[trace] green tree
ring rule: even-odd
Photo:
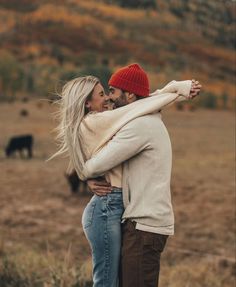
[[[84,68],[80,73],[80,75],[84,76],[88,75],[92,75],[98,77],[100,80],[102,84],[105,88],[106,90],[108,87],[108,82],[112,74],[112,73],[108,66],[104,65],[97,65],[99,66],[88,67]]]
[[[228,94],[224,93],[221,95],[222,103],[222,105],[223,109],[227,109],[228,103]]]
[[[13,98],[14,96],[16,91],[22,89],[23,85],[24,76],[24,72],[23,68],[13,55],[6,51],[2,51],[0,54],[0,86],[3,93],[4,94],[10,94]]]
[[[134,8],[145,8],[143,9],[151,8],[155,8],[157,7],[156,0],[118,0],[114,1],[108,0],[105,2],[112,3],[110,4],[114,3],[114,2],[123,7]]]
[[[27,91],[31,93],[34,92],[35,88],[35,82],[34,77],[32,73],[29,73],[26,78],[26,87]]]
[[[203,107],[211,109],[213,109],[217,108],[217,99],[215,95],[209,92],[210,93],[205,93],[200,99],[199,104]]]
[[[108,87],[108,82],[112,74],[112,73],[108,66],[104,64],[102,65],[90,66],[86,66],[80,70],[77,69],[68,71],[61,73],[60,78],[60,85],[64,85],[67,81],[74,79],[73,78],[91,75],[98,77],[105,89],[109,88]]]
[[[62,66],[64,62],[65,58],[63,53],[61,49],[56,45],[55,44],[52,48],[51,55],[57,60],[59,65]]]

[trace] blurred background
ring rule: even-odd
[[[58,158],[49,162],[45,162],[56,150],[54,127],[58,124],[53,115],[58,108],[53,104],[62,85],[68,80],[78,76],[91,74],[99,77],[105,86],[110,76],[116,69],[134,62],[139,63],[148,73],[152,90],[160,88],[172,80],[198,79],[204,87],[201,96],[193,101],[176,105],[163,112],[163,118],[171,137],[173,148],[172,194],[176,220],[176,235],[170,239],[162,258],[160,286],[183,287],[202,287],[235,286],[235,163],[235,72],[236,68],[235,49],[235,37],[236,1],[224,0],[37,0],[0,0],[0,234],[0,287],[72,287],[91,286],[91,270],[90,249],[82,230],[81,223],[82,212],[91,195],[84,184],[78,182],[74,175],[66,176],[67,158]]]

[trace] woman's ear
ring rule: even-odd
[[[88,101],[85,102],[85,107],[88,109],[92,108],[91,107],[91,103]]]

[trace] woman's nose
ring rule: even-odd
[[[110,95],[109,94],[107,95],[106,93],[105,98],[106,101],[110,100]]]

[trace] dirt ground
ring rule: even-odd
[[[234,279],[233,267],[235,250],[235,196],[234,189],[235,185],[234,176],[234,116],[233,112],[223,111],[197,110],[193,112],[171,110],[163,111],[163,119],[169,131],[173,149],[172,193],[176,224],[175,235],[168,240],[167,246],[162,258],[161,286],[232,286]],[[33,250],[46,255],[49,249],[59,260],[63,257],[69,246],[71,246],[71,253],[76,264],[81,264],[90,257],[90,250],[81,226],[81,214],[90,197],[79,194],[71,194],[64,175],[67,165],[67,159],[61,157],[49,162],[45,161],[56,149],[52,131],[56,124],[52,117],[52,113],[56,109],[46,102],[36,101],[24,103],[0,104],[0,249],[7,253],[12,254],[20,250]],[[15,158],[8,159],[5,157],[4,148],[12,135],[33,133],[35,139],[33,160],[21,159],[17,154]],[[28,110],[29,115],[25,117],[19,116],[22,109]]]

